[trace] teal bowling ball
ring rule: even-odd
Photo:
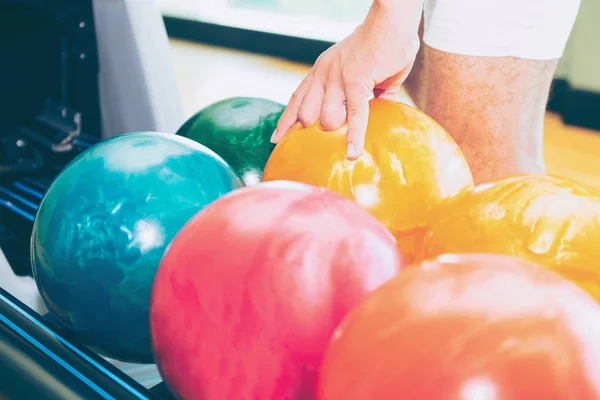
[[[125,362],[153,363],[149,330],[149,304],[154,276],[166,247],[187,221],[202,208],[223,195],[244,185],[225,161],[209,149],[189,139],[172,134],[141,132],[118,136],[100,143],[81,154],[68,165],[53,182],[40,205],[33,228],[31,253],[33,273],[41,295],[52,317],[83,343],[104,356]]]

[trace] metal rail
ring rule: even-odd
[[[0,371],[0,398],[14,399],[19,398],[72,399],[92,400],[97,399],[150,400],[159,398],[90,350],[78,344],[72,339],[67,340],[65,336],[47,320],[30,309],[4,290],[0,289]]]

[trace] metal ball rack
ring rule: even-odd
[[[65,165],[81,152],[101,140],[101,111],[98,78],[98,65],[93,0],[0,0],[0,50],[4,56],[0,68],[0,164],[0,246],[16,275],[31,275],[29,250],[32,227],[38,207],[52,181]],[[64,332],[49,318],[39,315],[0,287],[0,399],[42,398],[47,399],[172,399],[164,384],[147,390],[117,368]]]

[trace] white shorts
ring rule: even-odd
[[[424,30],[423,41],[430,47],[445,52],[473,56],[505,57],[509,56],[526,59],[543,60],[557,59],[562,56],[577,16],[581,0],[425,0],[424,9]]]

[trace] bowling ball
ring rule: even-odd
[[[324,132],[318,123],[303,130],[299,124],[292,128],[277,145],[268,161],[263,174],[263,181],[280,180],[291,180],[324,187],[348,197],[370,212],[388,227],[409,259],[413,258],[420,244],[428,223],[434,216],[439,205],[472,188],[473,182],[470,170],[458,146],[444,129],[427,115],[414,108],[404,104],[381,99],[373,99],[370,103],[370,111],[365,141],[365,152],[357,161],[346,160],[346,126],[334,132]]]
[[[458,256],[445,255],[403,272],[368,296],[360,305],[349,312],[334,335],[323,361],[319,379],[318,400],[410,399],[433,400],[477,399],[512,400],[594,400],[600,398],[600,340],[600,306],[582,290],[559,276],[534,264],[516,257],[475,254]]]
[[[472,192],[460,198],[445,210],[426,235],[419,259],[426,259],[446,253],[472,253],[483,252],[518,256],[540,264],[575,282],[600,301],[600,191],[584,186],[566,178],[546,175],[522,175],[502,179],[491,183],[480,185]]]
[[[199,210],[222,195],[244,185],[226,163],[210,150],[188,139],[169,134],[141,132],[118,136],[100,143],[80,155],[62,171],[52,184],[40,205],[34,224],[31,249],[33,273],[42,297],[52,316],[65,328],[102,355],[127,362],[153,362],[149,330],[149,306],[152,282],[165,248],[180,228]]]
[[[285,107],[278,103],[266,99],[249,97],[233,97],[216,102],[201,110],[193,116],[178,130],[177,134],[190,138],[204,145],[219,154],[237,173],[248,186],[260,182],[265,164],[274,147],[270,140],[279,118]]]
[[[210,400],[237,399],[286,400],[311,398],[321,357],[332,333],[347,311],[368,293],[397,274],[403,264],[392,236],[381,223],[355,204],[339,195],[320,188],[293,182],[271,182],[236,191],[214,202],[197,215],[180,231],[165,254],[156,276],[151,303],[151,331],[157,364],[165,381],[179,398]]]

